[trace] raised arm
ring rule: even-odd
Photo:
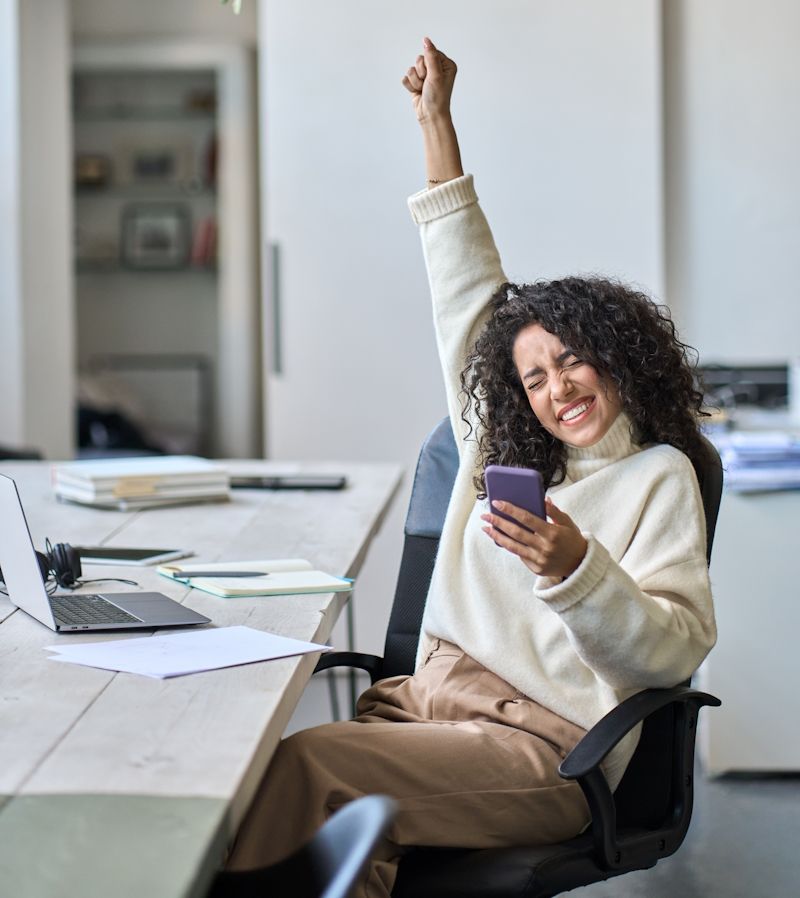
[[[417,57],[415,65],[409,68],[401,82],[411,94],[416,115],[422,130],[425,155],[427,183],[430,188],[463,175],[459,146],[451,114],[451,98],[457,70],[456,64],[433,45],[432,41],[426,37],[423,41],[423,53]]]
[[[454,432],[458,437],[467,432],[461,416],[460,375],[470,351],[488,313],[488,302],[505,278],[491,232],[478,203],[471,176],[463,174],[458,141],[451,117],[450,104],[456,73],[456,64],[425,38],[423,52],[401,80],[410,94],[422,132],[427,172],[427,188],[409,198],[409,206],[414,220],[419,226],[430,284],[438,349],[443,371],[449,412]],[[462,439],[457,439],[460,453],[463,447]]]

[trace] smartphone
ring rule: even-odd
[[[508,501],[542,519],[546,520],[544,493],[542,478],[538,470],[494,465],[488,465],[485,470],[485,483],[490,506],[493,501]],[[521,523],[509,515],[491,507],[492,513],[523,527]]]
[[[113,564],[142,566],[156,564],[189,556],[193,552],[186,550],[154,548],[86,547],[74,547],[79,554],[82,564]]]
[[[230,476],[230,488],[242,488],[276,490],[287,490],[291,489],[304,490],[337,490],[346,487],[346,477],[337,475],[296,474],[290,475]]]

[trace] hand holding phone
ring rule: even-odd
[[[537,470],[495,465],[489,465],[485,470],[485,484],[492,513],[520,526],[525,526],[519,521],[495,508],[492,503],[496,501],[507,501],[546,521],[544,490],[541,476]]]
[[[483,529],[498,545],[516,555],[536,575],[561,578],[569,577],[580,564],[586,553],[589,544],[577,526],[567,514],[559,509],[549,499],[546,511],[542,478],[535,470],[500,466],[488,466],[485,470],[486,489],[490,504],[490,513],[480,516],[489,525]],[[497,501],[509,502],[542,520],[542,527],[534,530],[492,505]],[[519,526],[526,533],[512,537],[497,526],[496,518],[502,518]],[[548,510],[551,520],[547,520]]]

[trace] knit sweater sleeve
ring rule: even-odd
[[[540,576],[533,593],[559,615],[576,652],[598,677],[617,690],[672,686],[689,678],[715,643],[716,631],[705,551],[705,525],[696,479],[687,458],[674,458],[655,478],[629,548],[618,564],[593,534],[586,533],[589,548],[580,566],[571,576],[558,583]]]
[[[443,370],[449,414],[455,435],[466,436],[467,430],[461,417],[460,376],[467,356],[486,319],[488,302],[499,286],[506,280],[489,226],[478,203],[471,175],[466,175],[409,197],[409,205],[414,221],[419,225],[430,286],[438,351]],[[461,453],[463,442],[455,439]]]

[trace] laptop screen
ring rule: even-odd
[[[52,629],[57,629],[35,553],[29,530],[15,482],[5,475],[0,475],[0,563],[7,592],[12,603]]]

